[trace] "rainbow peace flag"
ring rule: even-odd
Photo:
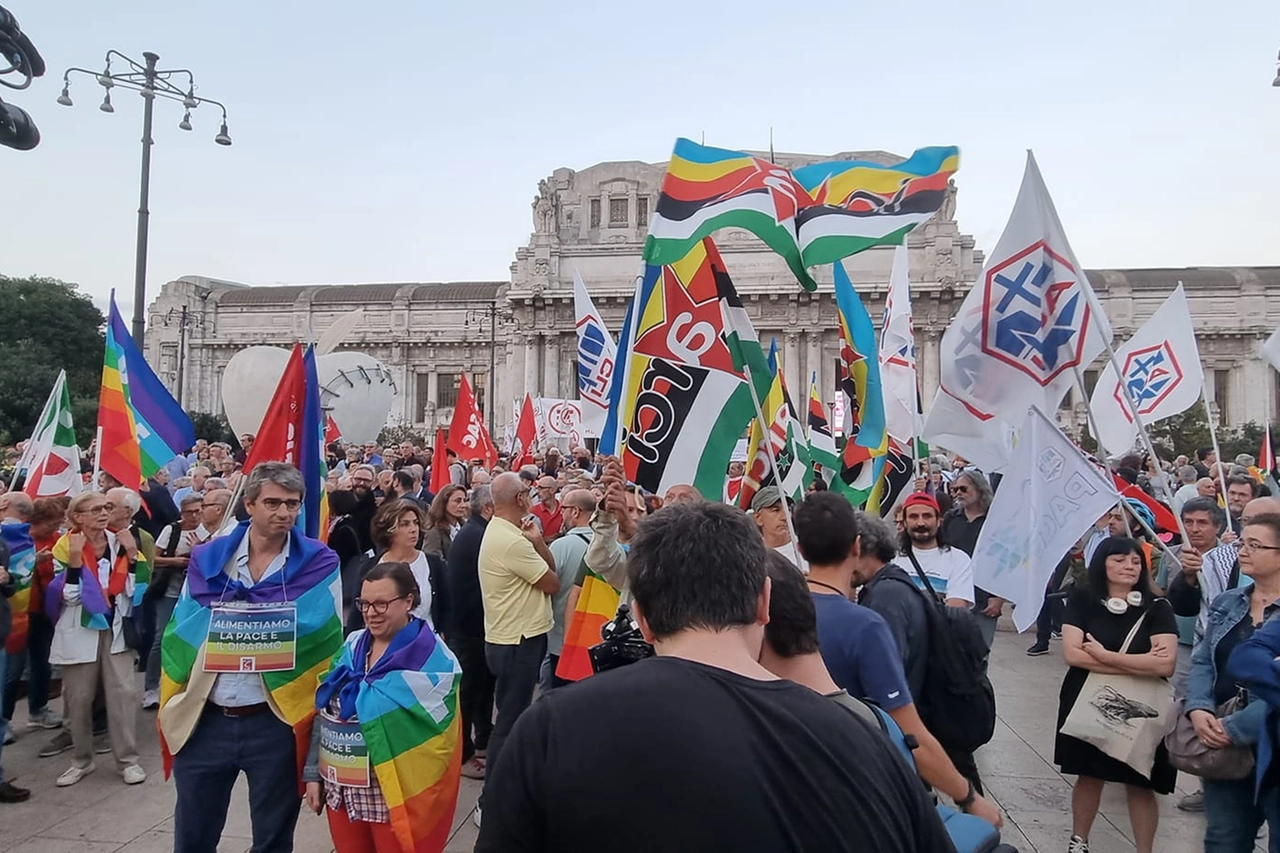
[[[12,625],[4,649],[10,654],[15,654],[25,648],[29,625],[29,613],[36,558],[34,542],[30,534],[30,526],[26,523],[9,523],[0,524],[0,538],[8,548],[10,555],[9,571],[16,590],[9,600],[12,613]]]
[[[685,139],[678,139],[668,166],[645,245],[644,260],[651,264],[672,264],[687,254],[699,240],[726,226],[749,230],[785,259],[797,279],[807,291],[817,287],[807,268],[836,261],[873,247],[901,243],[907,233],[930,218],[942,206],[947,196],[949,179],[959,167],[959,150],[953,146],[918,149],[909,159],[893,165],[857,160],[825,161],[793,170],[745,152],[706,147]]]
[[[601,629],[616,615],[621,595],[599,575],[594,572],[587,570],[576,606],[565,632],[565,639],[555,674],[564,680],[577,681],[590,676],[594,673],[588,651],[590,647],[602,642]]]
[[[461,762],[461,719],[457,705],[461,668],[453,654],[425,622],[415,619],[398,633],[371,671],[364,670],[371,638],[363,628],[347,638],[315,695],[314,707],[324,710],[335,697],[340,702],[342,720],[358,719],[376,780],[386,800],[393,830],[403,853],[439,853],[448,841],[459,790]]]
[[[151,476],[176,456],[194,445],[195,435],[190,419],[152,370],[133,340],[115,302],[113,291],[111,298],[98,411],[99,442],[98,449],[99,467],[127,487],[134,488],[145,478]]]
[[[227,534],[195,548],[191,555],[186,584],[163,635],[161,658],[161,704],[158,717],[166,777],[172,767],[172,756],[183,744],[168,744],[165,734],[166,705],[187,687],[202,647],[208,642],[211,619],[210,607],[223,602],[245,602],[258,605],[292,604],[297,612],[295,667],[291,670],[260,673],[265,686],[284,720],[293,727],[298,740],[300,760],[305,758],[309,744],[315,689],[342,641],[342,626],[340,616],[341,588],[337,555],[323,544],[295,529],[290,537],[285,567],[266,582],[248,587],[229,577],[224,570],[248,532],[249,522],[245,520]]]

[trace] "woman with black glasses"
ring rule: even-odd
[[[424,853],[442,850],[449,837],[459,787],[461,759],[457,697],[461,670],[454,656],[428,624],[414,615],[422,594],[413,572],[405,562],[382,562],[367,572],[356,602],[367,627],[348,636],[316,694],[317,716],[303,777],[307,805],[318,814],[325,809],[336,853]]]

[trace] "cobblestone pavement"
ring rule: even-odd
[[[20,739],[2,751],[5,769],[34,794],[28,803],[0,806],[0,848],[11,853],[158,853],[172,851],[173,787],[162,779],[152,711],[139,717],[143,764],[150,776],[144,784],[128,788],[109,768],[110,756],[100,756],[99,770],[71,788],[55,789],[53,780],[68,764],[67,754],[42,760],[36,755],[51,733],[25,729],[26,707],[20,702],[15,721]],[[997,635],[991,670],[1001,716],[994,740],[977,755],[989,793],[1007,812],[1005,840],[1025,853],[1065,850],[1070,831],[1070,779],[1059,774],[1051,761],[1058,690],[1065,669],[1057,642],[1050,655],[1030,659],[1024,654],[1032,639],[1003,631]],[[1196,780],[1183,776],[1176,795],[1160,798],[1160,823],[1156,849],[1162,853],[1187,853],[1202,850],[1203,816],[1183,814],[1174,807],[1178,796],[1195,788]],[[1093,853],[1134,850],[1122,788],[1108,785],[1091,839]],[[242,780],[236,791],[219,851],[241,853],[251,846],[245,784]],[[447,851],[471,851],[477,833],[470,817],[481,783],[463,778],[454,834]],[[332,850],[324,818],[304,812],[299,819],[296,849],[302,853]]]

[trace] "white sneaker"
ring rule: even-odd
[[[147,775],[145,771],[138,765],[134,764],[123,768],[122,775],[125,784],[130,785],[140,784],[146,781]]]
[[[157,690],[148,690],[144,692],[142,699],[142,708],[145,710],[155,709],[159,707],[159,696]]]
[[[55,784],[58,787],[68,787],[77,783],[86,776],[91,773],[96,769],[96,765],[91,764],[84,768],[73,766],[65,771],[56,779]]]
[[[60,715],[46,707],[37,713],[30,716],[27,724],[28,728],[56,729],[62,726],[63,720]]]
[[[1090,853],[1088,842],[1077,835],[1072,835],[1069,842],[1068,849],[1068,853]]]
[[[473,816],[473,821],[476,827],[480,829],[481,823],[481,808],[478,804],[474,809]]]

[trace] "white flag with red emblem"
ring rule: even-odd
[[[1076,380],[1076,373],[1102,353],[1113,332],[1069,243],[1031,152],[1012,214],[982,273],[942,338],[940,349],[941,386],[924,429],[924,439],[962,454],[967,459],[988,458],[988,468],[999,468],[1008,462],[1007,432],[1020,426],[1029,406],[1053,413]]]
[[[80,472],[80,455],[75,436],[65,371],[61,370],[31,438],[17,467],[18,471],[28,471],[22,491],[33,497],[53,497],[78,494],[82,489],[82,480]]]
[[[1120,456],[1133,448],[1138,436],[1138,426],[1123,396],[1126,392],[1142,422],[1148,424],[1179,414],[1194,405],[1201,395],[1203,381],[1201,365],[1185,293],[1181,284],[1117,354],[1121,376],[1109,364],[1102,373],[1095,387],[1090,402],[1099,434],[1095,437],[1109,453]]]

